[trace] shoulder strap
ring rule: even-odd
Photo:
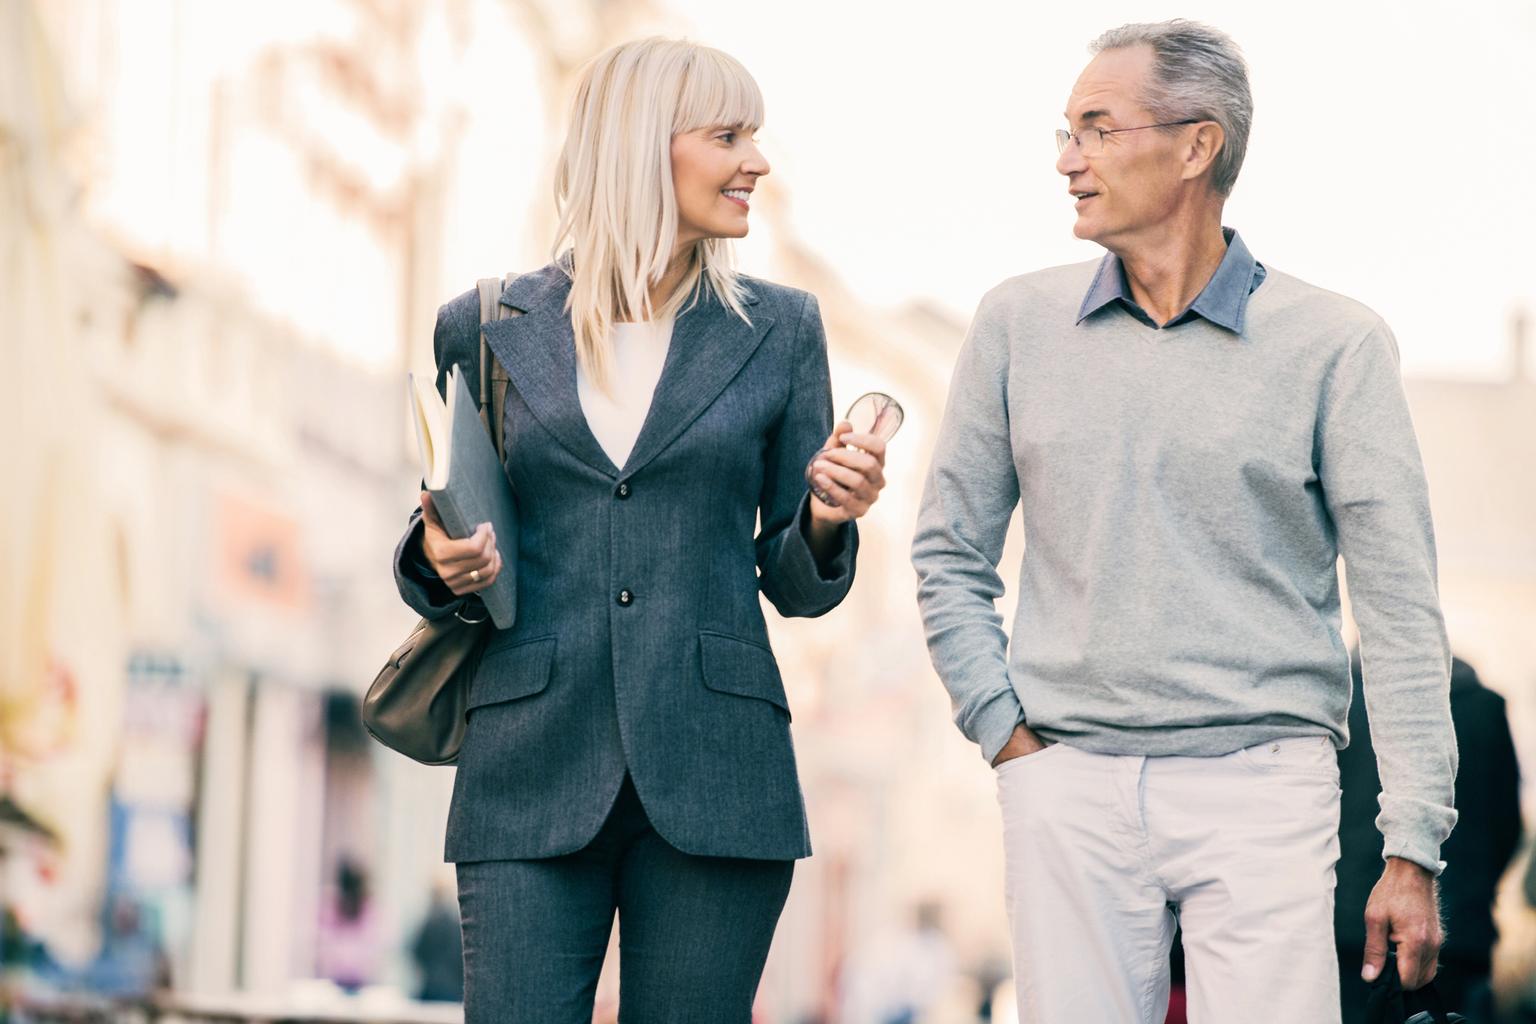
[[[507,319],[521,315],[521,311],[500,303],[500,296],[520,275],[509,273],[502,278],[489,278],[476,281],[480,304],[479,398],[480,416],[492,439],[498,457],[505,461],[504,434],[504,405],[509,379],[504,368],[490,350],[485,337],[484,325],[494,320]]]

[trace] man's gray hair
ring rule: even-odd
[[[1221,196],[1230,195],[1245,156],[1253,109],[1246,64],[1237,44],[1223,32],[1195,21],[1177,19],[1158,23],[1132,23],[1104,32],[1090,46],[1091,54],[1146,44],[1153,49],[1154,61],[1150,81],[1142,102],[1159,123],[1194,118],[1216,122],[1224,130],[1225,140],[1212,168],[1212,185]]]

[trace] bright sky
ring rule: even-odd
[[[1256,108],[1249,155],[1226,215],[1261,261],[1372,305],[1396,331],[1408,372],[1481,376],[1502,374],[1507,366],[1508,316],[1517,302],[1536,310],[1536,266],[1527,241],[1536,237],[1536,4],[1526,0],[1479,0],[1454,6],[1417,0],[1288,0],[1284,4],[1190,1],[1179,5],[1121,0],[1067,6],[964,0],[919,4],[782,0],[748,11],[712,0],[669,0],[694,26],[693,37],[726,50],[745,62],[764,89],[768,115],[761,139],[781,185],[792,193],[795,227],[863,296],[882,305],[928,295],[967,318],[983,292],[1003,278],[1040,267],[1097,257],[1100,249],[1071,237],[1073,215],[1063,179],[1055,173],[1053,132],[1094,35],[1123,22],[1189,16],[1221,27],[1237,40],[1249,58]],[[750,237],[740,248],[748,269],[755,258]]]
[[[1098,247],[1072,238],[1072,205],[1056,172],[1053,133],[1091,37],[1125,21],[1191,16],[1225,28],[1248,52],[1257,114],[1246,165],[1226,215],[1261,261],[1370,304],[1395,328],[1409,373],[1496,376],[1506,373],[1510,312],[1519,304],[1536,311],[1536,264],[1526,246],[1536,235],[1536,0],[1473,0],[1452,7],[1428,0],[1287,0],[1283,3],[1117,1],[1051,7],[1012,0],[947,0],[918,4],[864,0],[783,0],[749,9],[712,0],[657,0],[699,39],[736,54],[761,82],[769,116],[760,140],[791,203],[792,227],[870,303],[884,307],[929,298],[967,319],[981,295],[1005,276],[1098,256]],[[82,90],[99,95],[109,139],[93,208],[130,237],[199,260],[210,248],[212,82],[232,77],[248,84],[224,102],[254,117],[250,67],[273,42],[326,38],[355,41],[360,10],[350,3],[301,0],[216,7],[169,0],[111,0],[78,8],[106,12],[66,26]],[[490,272],[544,258],[545,241],[528,239],[530,209],[546,205],[552,153],[534,55],[506,0],[474,0],[478,26],[464,54],[446,37],[441,8],[434,8],[419,53],[429,108],[468,110],[467,121],[432,115],[410,147],[421,162],[444,159],[456,178],[439,219],[444,297]],[[358,221],[346,219],[308,184],[286,144],[247,130],[226,145],[220,190],[228,207],[216,247],[263,305],[375,366],[394,366],[394,306],[337,302],[335,297],[403,273]],[[328,90],[320,88],[285,120],[328,146],[376,187],[389,188],[405,174],[407,153],[324,103]],[[763,271],[769,247],[761,229],[739,247],[744,267]],[[296,258],[296,225],[308,251],[319,245],[325,259]]]

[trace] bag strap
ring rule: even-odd
[[[505,462],[503,409],[509,378],[504,368],[489,347],[485,335],[484,327],[488,322],[521,316],[522,311],[500,303],[500,296],[520,275],[509,273],[501,278],[487,278],[476,281],[480,305],[479,391],[478,396],[480,418],[491,436],[498,458]]]

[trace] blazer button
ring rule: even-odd
[[[617,603],[621,606],[627,607],[631,605],[633,601],[633,593],[627,589],[622,589],[617,596]]]
[[[626,499],[631,495],[631,490],[627,482],[622,482],[617,486],[616,493],[617,498],[621,499]]]

